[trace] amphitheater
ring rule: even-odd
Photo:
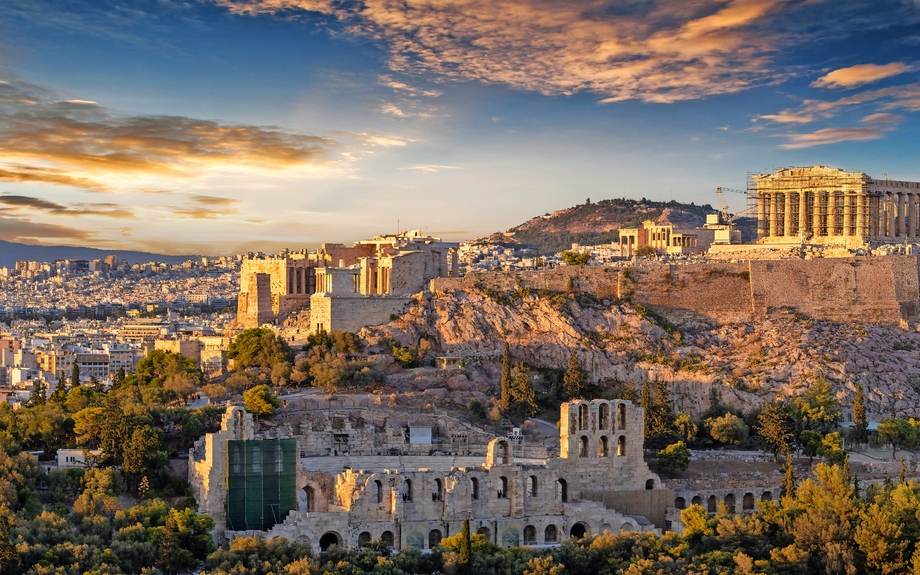
[[[382,540],[395,548],[429,549],[459,531],[465,518],[471,520],[471,528],[499,546],[554,545],[570,537],[607,532],[663,531],[675,517],[675,496],[647,466],[643,459],[644,410],[625,400],[572,401],[561,405],[558,455],[551,457],[527,457],[514,437],[492,437],[480,452],[468,441],[453,454],[434,450],[430,433],[456,435],[463,422],[425,420],[408,422],[387,418],[385,424],[360,426],[371,413],[329,413],[293,430],[286,425],[259,430],[260,424],[240,408],[227,405],[220,432],[205,435],[190,452],[189,479],[201,511],[210,514],[216,521],[215,540],[220,544],[240,535],[283,536],[321,550],[333,544],[348,548],[373,540]]]

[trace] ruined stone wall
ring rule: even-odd
[[[411,298],[394,296],[386,297],[338,297],[321,294],[315,294],[311,299],[311,330],[316,331],[321,327],[327,331],[334,329],[356,332],[363,327],[382,324],[390,321],[392,315],[398,315],[403,313]]]
[[[887,325],[918,321],[920,317],[920,269],[917,256],[887,256],[801,260],[753,260],[748,262],[671,265],[649,262],[626,268],[589,267],[581,268],[570,266],[541,271],[474,273],[461,278],[439,278],[431,282],[431,290],[485,288],[508,292],[520,287],[566,292],[573,289],[600,297],[619,297],[650,306],[673,321],[710,320],[721,322],[738,322],[750,319],[801,312],[820,319],[863,322]]]
[[[410,295],[415,294],[425,289],[424,277],[426,252],[414,252],[391,257],[386,260],[389,265],[390,290],[389,295]]]

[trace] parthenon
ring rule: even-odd
[[[823,166],[781,169],[771,174],[760,174],[753,177],[753,188],[758,204],[758,238],[760,243],[806,243],[843,246],[854,249],[872,243],[920,241],[920,183],[887,179],[875,179],[862,172],[851,172]]]

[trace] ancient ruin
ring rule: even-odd
[[[471,519],[471,528],[499,546],[553,545],[573,536],[598,533],[665,529],[665,512],[675,499],[643,461],[644,410],[625,400],[570,401],[561,407],[559,456],[523,452],[517,437],[492,437],[453,418],[400,420],[398,410],[372,425],[370,418],[379,417],[383,409],[359,411],[335,410],[302,422],[297,432],[282,427],[260,431],[249,413],[228,405],[220,432],[207,435],[190,450],[189,479],[200,510],[216,520],[215,540],[221,542],[243,534],[279,535],[323,550],[333,544],[349,548],[378,538],[396,548],[433,549],[442,538],[458,533],[464,519]],[[449,441],[433,441],[432,433],[449,437]]]
[[[861,172],[852,172],[821,166],[781,169],[771,174],[754,175],[752,188],[758,203],[758,237],[760,243],[806,243],[843,246],[851,249],[865,246],[874,242],[902,242],[920,239],[920,183],[886,179],[875,179]]]

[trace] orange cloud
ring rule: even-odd
[[[837,88],[852,88],[860,86],[903,73],[913,69],[903,62],[894,62],[886,65],[863,64],[835,70],[816,80],[810,85],[814,87]]]
[[[766,24],[790,4],[785,0],[667,1],[614,7],[608,0],[587,0],[577,4],[552,0],[417,0],[367,0],[358,4],[329,0],[213,0],[237,14],[271,14],[310,11],[335,16],[352,31],[384,41],[390,48],[389,68],[397,72],[429,73],[444,79],[475,79],[548,94],[570,94],[586,90],[602,95],[604,102],[638,99],[651,102],[669,102],[740,91],[756,84],[775,81],[779,75],[769,67],[769,55],[779,41]],[[388,85],[400,91],[404,86],[387,78]]]
[[[828,128],[818,130],[812,133],[788,135],[788,142],[779,146],[783,149],[799,149],[822,145],[851,141],[864,141],[880,139],[889,128],[862,127],[851,127],[849,128]]]

